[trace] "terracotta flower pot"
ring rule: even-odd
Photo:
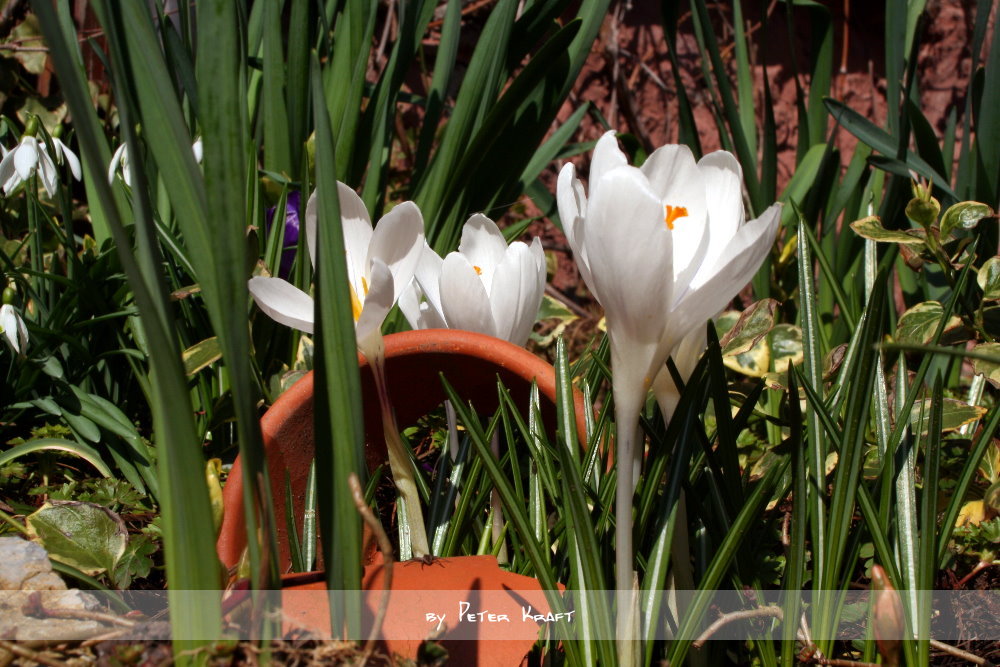
[[[537,579],[502,570],[492,555],[434,559],[429,563],[418,560],[394,563],[385,617],[381,628],[379,646],[387,654],[415,658],[421,643],[430,636],[447,651],[450,664],[506,667],[520,665],[535,643],[550,608]],[[283,580],[282,603],[283,634],[332,639],[323,573],[286,575]],[[365,639],[383,599],[384,565],[379,555],[365,568],[363,580],[364,595],[361,620]]]
[[[556,388],[554,368],[522,348],[492,337],[465,331],[447,330],[420,330],[385,336],[386,372],[388,387],[400,427],[406,427],[441,404],[446,396],[438,374],[443,375],[463,399],[470,400],[481,413],[495,411],[498,403],[496,388],[497,376],[503,381],[517,405],[527,408],[531,382],[536,382],[543,398],[541,407],[544,423],[554,427]],[[290,482],[293,505],[291,516],[302,516],[309,467],[314,455],[313,410],[313,374],[309,373],[282,394],[261,420],[261,424],[274,504],[281,568],[287,570],[291,562],[285,522],[285,488],[286,470]],[[228,568],[236,565],[246,544],[241,465],[237,457],[223,492],[225,513],[217,548],[220,559]],[[366,455],[368,468],[372,470],[387,458],[373,377],[364,358],[359,354],[367,445]],[[578,392],[575,398],[577,430],[582,435],[585,431],[585,405]]]

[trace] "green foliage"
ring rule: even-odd
[[[21,50],[0,65],[14,83],[1,103],[0,136],[10,145],[36,113],[42,137],[60,136],[80,150],[85,178],[78,188],[61,167],[59,191],[48,197],[31,180],[4,201],[0,261],[5,296],[25,318],[31,342],[19,356],[0,344],[0,481],[5,499],[55,557],[122,589],[156,574],[161,542],[170,589],[220,588],[223,579],[214,564],[215,512],[205,477],[206,457],[242,455],[251,565],[256,587],[272,585],[277,568],[258,413],[306,370],[316,366],[319,442],[313,488],[320,521],[289,517],[303,529],[295,561],[307,568],[319,532],[331,583],[351,589],[359,584],[360,522],[342,479],[364,470],[355,348],[346,299],[331,298],[343,284],[336,179],[358,188],[374,219],[404,197],[420,203],[432,247],[452,251],[471,211],[498,218],[526,191],[550,218],[555,203],[542,178],[551,162],[581,149],[576,132],[592,109],[582,104],[549,134],[598,36],[610,3],[499,1],[480,25],[463,17],[461,1],[446,2],[433,62],[424,39],[438,1],[381,4],[364,0],[236,3],[202,0],[167,21],[142,4],[94,0],[111,91],[92,97],[67,1],[36,0],[18,35],[43,34],[65,104],[26,99],[23,77],[40,70],[40,57]],[[977,3],[966,110],[953,112],[941,138],[918,107],[921,2],[887,2],[884,64],[891,106],[883,127],[832,97],[835,19],[821,2],[778,2],[758,31],[747,30],[746,4],[714,5],[662,2],[664,32],[675,77],[680,141],[703,153],[691,105],[706,98],[721,144],[740,158],[751,216],[777,200],[785,202],[780,243],[753,282],[755,304],[722,315],[668,425],[651,405],[640,421],[649,445],[634,499],[636,558],[643,612],[688,631],[700,625],[716,588],[844,591],[879,565],[904,600],[932,585],[953,554],[995,558],[998,519],[957,525],[965,507],[996,488],[999,369],[1000,273],[993,203],[1000,191],[1000,42],[987,34],[989,2]],[[615,580],[610,362],[602,336],[571,365],[561,334],[576,315],[550,299],[539,314],[547,326],[534,343],[555,348],[560,397],[555,424],[542,419],[537,390],[527,411],[500,385],[498,412],[484,416],[452,394],[463,429],[453,448],[440,419],[421,428],[430,444],[413,456],[435,556],[507,551],[510,570],[540,578],[545,589],[597,590]],[[316,339],[276,327],[252,307],[245,288],[248,276],[277,274],[285,251],[296,256],[288,280],[319,296]],[[755,83],[772,43],[792,45],[797,133],[792,178],[779,193],[775,107],[768,76]],[[615,663],[613,603],[594,599],[574,641],[544,646],[571,664]],[[705,649],[704,660],[792,666],[797,658],[796,623],[783,623],[774,640]],[[294,192],[305,200],[316,187],[321,224],[318,272],[281,222]],[[841,618],[863,619],[866,609],[832,604],[806,613],[825,658],[839,657],[828,633]],[[685,618],[663,605],[662,593],[689,561],[696,594]],[[652,623],[643,642],[643,662],[684,661],[691,641],[656,642]],[[692,34],[702,74],[698,91],[685,89],[679,66],[681,31]],[[569,398],[575,386],[593,407],[578,443]],[[395,37],[368,71],[385,11],[394,11]],[[106,178],[113,147],[128,145],[131,178]],[[173,617],[200,633],[217,621],[218,608]],[[848,156],[827,136],[831,118],[860,141]],[[506,527],[496,542],[489,528],[492,491],[502,499]],[[927,642],[903,641],[907,665],[928,662]],[[130,534],[121,519],[158,513],[156,522]],[[426,91],[401,90],[415,74],[427,81]],[[375,474],[368,495],[385,501]],[[876,659],[870,642],[858,645],[868,662]],[[908,621],[917,629],[930,621],[923,613]],[[3,531],[21,528],[4,514]],[[202,139],[202,163],[190,148]]]

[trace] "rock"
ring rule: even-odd
[[[0,537],[0,639],[27,641],[36,639],[79,640],[108,631],[108,627],[94,620],[86,619],[41,617],[42,609],[76,610],[89,611],[100,607],[94,596],[76,589],[67,589],[65,582],[53,571],[47,552],[38,544],[16,537]]]
[[[0,537],[0,590],[12,591],[27,590],[66,590],[66,585],[58,575],[54,573],[47,553],[40,545],[17,537]]]

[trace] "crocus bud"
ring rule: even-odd
[[[879,652],[883,659],[883,664],[893,667],[900,664],[901,641],[904,636],[905,628],[904,612],[900,598],[882,567],[876,564],[872,568],[871,587],[874,597],[872,613],[873,630]]]

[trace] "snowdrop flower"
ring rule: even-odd
[[[108,173],[108,180],[110,184],[114,184],[116,176],[120,169],[122,180],[131,188],[131,173],[129,167],[129,159],[128,155],[127,144],[121,143],[115,151],[109,164]]]
[[[423,222],[419,209],[411,201],[399,204],[383,217],[373,231],[369,215],[360,197],[348,186],[338,183],[351,302],[359,346],[374,334],[380,333],[381,324],[403,290],[413,277],[423,246]],[[258,306],[274,320],[307,333],[313,333],[314,301],[309,295],[282,279],[256,276],[249,280],[249,289]],[[308,200],[305,217],[307,248],[315,266],[317,211],[316,194]]]
[[[63,143],[60,138],[53,136],[52,138],[53,146],[52,146],[56,161],[60,164],[68,164],[73,177],[79,182],[82,178],[82,171],[80,162],[76,154]],[[47,150],[46,146],[43,141],[42,147]]]
[[[4,303],[0,308],[0,329],[7,343],[16,354],[22,354],[26,348],[28,341],[28,332],[21,316],[13,305]]]
[[[442,260],[427,246],[415,276],[426,299],[419,312],[414,311],[413,304],[416,300],[411,291],[399,305],[414,328],[425,328],[421,324],[445,324],[448,328],[469,330],[503,339],[520,346],[527,342],[543,296],[546,278],[545,257],[538,237],[529,245],[522,242],[507,243],[498,226],[483,214],[474,214],[465,224],[459,249]]]
[[[3,157],[0,161],[0,181],[5,195],[9,195],[19,185],[29,179],[31,175],[37,173],[46,191],[50,197],[54,196],[58,180],[56,166],[49,154],[35,136],[27,134],[27,129],[19,144],[13,149],[9,151],[4,150]]]
[[[110,162],[107,175],[109,183],[113,185],[120,170],[121,177],[127,186],[132,187],[128,149],[126,143],[122,143],[115,151]],[[196,162],[201,163],[203,152],[202,138],[198,138],[192,145],[192,149]]]
[[[749,282],[772,246],[779,221],[780,205],[772,205],[757,220],[745,221],[742,199],[742,172],[736,159],[728,152],[716,151],[696,162],[687,146],[665,145],[652,153],[641,168],[630,167],[612,131],[605,134],[595,148],[590,170],[589,199],[571,164],[567,164],[558,175],[557,196],[560,216],[582,277],[605,311],[610,342],[617,429],[618,487],[616,500],[618,589],[630,589],[632,573],[631,522],[632,496],[641,461],[642,447],[636,447],[638,417],[647,392],[664,369],[666,359],[691,334],[685,353],[698,346],[698,331]],[[655,387],[665,393],[665,381]]]

